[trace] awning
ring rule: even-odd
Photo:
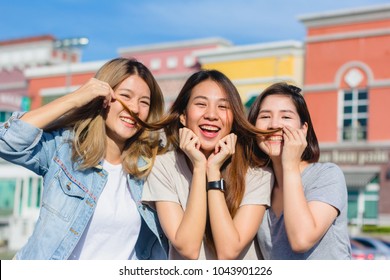
[[[249,100],[243,105],[247,108],[250,108],[254,102],[256,100],[257,96],[253,96],[249,98]]]
[[[344,174],[346,182],[347,187],[351,187],[360,188],[364,187],[372,181],[375,177],[379,175],[378,173],[372,172],[366,173],[362,172],[358,173],[354,172],[344,172]]]

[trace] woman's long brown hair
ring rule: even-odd
[[[225,162],[222,168],[222,176],[226,184],[225,198],[231,217],[234,217],[239,207],[244,195],[245,191],[246,174],[249,166],[249,160],[252,149],[248,145],[250,139],[255,138],[259,134],[267,134],[272,132],[258,129],[249,123],[246,117],[243,104],[236,88],[232,82],[222,73],[216,70],[200,70],[189,77],[171,107],[169,111],[161,121],[154,123],[147,123],[141,124],[145,127],[152,130],[164,129],[167,143],[165,150],[173,148],[180,152],[179,141],[179,129],[183,127],[180,121],[180,115],[184,114],[188,104],[193,88],[200,83],[207,80],[215,81],[226,94],[231,109],[233,114],[233,120],[231,132],[237,134],[236,150],[232,157]],[[213,244],[210,226],[206,227],[206,236],[209,243]]]

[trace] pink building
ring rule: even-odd
[[[146,65],[153,73],[162,89],[167,107],[173,102],[185,81],[190,75],[201,68],[201,66],[194,52],[200,50],[211,50],[225,48],[231,46],[230,42],[226,40],[218,38],[207,38],[205,39],[201,39],[185,41],[173,42],[123,48],[118,49],[120,56],[125,57],[134,57]]]
[[[10,40],[0,42],[0,122],[8,118],[12,111],[21,110],[27,110],[30,108],[31,98],[28,87],[29,85],[26,79],[24,72],[28,69],[44,66],[62,64],[68,61],[78,61],[80,57],[80,53],[76,51],[67,52],[63,49],[56,48],[55,43],[58,41],[50,35],[39,36]]]
[[[174,42],[122,48],[118,49],[119,57],[135,58],[143,63],[151,70],[162,89],[167,107],[168,107],[177,95],[181,87],[190,74],[201,68],[193,52],[197,50],[206,50],[226,47],[230,46],[230,42],[217,38],[197,40]],[[96,62],[74,63],[43,67],[38,67],[25,71],[25,75],[29,83],[28,91],[32,101],[32,108],[38,107],[60,96],[68,93],[74,90],[80,86],[93,76],[96,72],[106,61],[94,61]]]
[[[369,224],[388,224],[390,220],[390,147],[390,115],[389,111],[390,99],[390,5],[378,6],[302,16],[300,19],[307,28],[304,80],[304,94],[311,112],[315,129],[321,145],[321,160],[334,162],[340,165],[344,172],[349,193],[349,220],[356,225]]]

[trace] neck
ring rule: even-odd
[[[113,164],[120,164],[122,161],[122,157],[123,145],[119,145],[113,141],[114,140],[108,138],[107,141],[107,148],[105,157],[106,158],[104,159]]]

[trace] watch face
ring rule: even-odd
[[[220,188],[221,186],[220,190],[224,192],[225,190],[225,184],[223,179],[221,179],[220,182]]]

